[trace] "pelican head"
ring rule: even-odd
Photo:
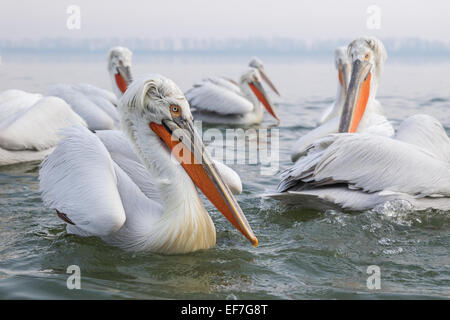
[[[369,98],[374,98],[382,67],[387,57],[386,51],[381,41],[375,38],[367,37],[362,37],[351,42],[348,47],[347,53],[352,65],[351,77],[345,102],[340,122],[339,132],[356,132],[359,124],[364,114]]]
[[[115,47],[111,48],[108,54],[108,70],[112,78],[113,85],[114,91],[118,98],[125,92],[132,81],[131,70],[132,52],[128,49],[124,47]]]
[[[279,123],[280,120],[275,111],[275,108],[269,97],[265,91],[261,83],[261,78],[259,70],[252,67],[250,67],[247,71],[243,73],[240,79],[240,85],[244,92],[248,92],[248,88],[250,88],[253,94],[263,105],[266,109]]]
[[[120,100],[119,109],[122,119],[122,127],[135,146],[150,172],[157,178],[166,177],[170,178],[170,183],[177,183],[182,175],[187,174],[193,182],[221,213],[247,238],[256,246],[258,241],[238,203],[211,159],[194,127],[193,120],[189,105],[184,95],[174,82],[160,75],[150,75],[133,82]],[[178,196],[174,193],[173,198]],[[175,164],[172,159],[176,159]]]
[[[258,70],[262,78],[277,95],[280,96],[279,92],[278,91],[265,72],[263,63],[262,62],[259,58],[255,57],[254,57],[250,60],[249,65],[249,67],[253,68]]]
[[[337,47],[334,52],[335,62],[335,66],[338,71],[338,77],[341,90],[345,93],[347,92],[348,86],[350,79],[351,66],[348,57],[347,52],[347,48],[345,47]]]

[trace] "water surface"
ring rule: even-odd
[[[254,248],[205,200],[206,207],[211,214],[217,229],[217,244],[214,248],[184,255],[167,256],[148,253],[130,253],[107,245],[95,238],[82,238],[66,234],[64,223],[56,217],[54,211],[44,208],[38,190],[38,173],[36,163],[0,168],[0,299],[25,298],[174,299],[313,299],[450,298],[450,212],[429,211],[413,213],[407,206],[388,204],[370,211],[353,213],[336,210],[303,210],[263,198],[261,194],[276,189],[280,176],[261,176],[259,165],[232,165],[243,181],[244,191],[237,198],[260,242],[259,248]],[[332,60],[293,58],[265,57],[266,70],[282,94],[282,98],[273,97],[279,105],[280,171],[290,165],[289,151],[293,141],[313,127],[322,110],[333,101],[337,80]],[[450,133],[450,62],[406,61],[395,59],[386,64],[378,97],[395,126],[408,115],[425,112],[438,118]],[[49,84],[63,82],[85,82],[110,89],[110,82],[103,57],[16,56],[3,58],[3,64],[0,68],[0,91],[14,87],[35,92],[44,92]],[[237,79],[251,57],[152,57],[135,55],[133,70],[135,74],[160,73],[170,77],[185,91],[202,76],[221,75]],[[80,265],[82,276],[82,290],[67,290],[68,265]],[[366,287],[367,269],[372,264],[381,268],[381,289],[373,292]],[[273,123],[269,116],[261,127],[267,127]]]

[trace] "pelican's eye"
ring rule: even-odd
[[[181,110],[180,106],[176,105],[171,105],[170,108],[170,110],[172,117],[176,118],[180,116],[181,116]]]
[[[370,54],[368,53],[367,52],[364,58],[366,62],[367,61],[368,61],[370,57]]]

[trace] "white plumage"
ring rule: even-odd
[[[117,100],[111,92],[86,84],[77,84],[73,85],[69,84],[58,84],[50,87],[47,94],[52,96],[56,96],[66,101],[76,113],[84,119],[91,130],[96,130],[117,129],[119,125],[119,116],[116,108]]]
[[[252,59],[250,63],[250,68],[242,75],[238,84],[233,81],[224,78],[214,77],[207,78],[196,84],[186,92],[186,96],[192,109],[195,119],[210,123],[238,124],[245,125],[258,124],[262,122],[264,114],[264,107],[278,120],[274,110],[274,107],[260,84],[262,77],[277,93],[276,89],[265,74],[262,64],[258,59]]]
[[[450,141],[442,125],[435,118],[425,115],[415,115],[402,122],[395,136],[391,137],[393,129],[382,114],[381,105],[374,99],[383,62],[387,55],[383,45],[379,40],[372,38],[358,38],[348,46],[348,53],[352,63],[352,76],[341,116],[330,120],[301,139],[292,156],[297,162],[290,168],[283,172],[277,194],[269,195],[275,198],[288,200],[308,206],[331,204],[354,210],[370,209],[387,201],[399,200],[408,202],[412,207],[419,210],[430,208],[449,210],[450,206]]]
[[[117,100],[121,97],[127,85],[131,83],[132,79],[130,70],[132,53],[129,49],[121,47],[114,47],[109,51],[107,60],[108,71],[111,78],[112,86],[115,96],[112,92],[87,84],[59,84],[51,86],[46,94],[59,97],[67,102],[77,114],[78,114],[84,119],[91,130],[97,130],[118,129],[120,124],[119,115],[116,108],[117,104]]]
[[[120,121],[116,106],[117,102],[117,97],[109,91],[87,84],[59,84],[50,87],[48,91],[49,96],[44,97],[40,94],[29,93],[19,90],[8,90],[0,93],[0,165],[6,165],[30,161],[40,161],[53,150],[60,138],[59,130],[65,127],[76,124],[87,125],[91,130],[112,129],[119,129]],[[130,67],[131,63],[131,51],[121,47],[111,48],[108,57],[108,69],[112,78],[114,90],[122,95],[118,87],[131,81]]]
[[[433,208],[450,210],[450,140],[441,124],[431,116],[423,115],[415,115],[405,120],[399,128],[395,138],[391,138],[368,134],[335,134],[315,141],[308,149],[306,154],[282,174],[282,180],[277,191],[288,194],[273,195],[280,198],[298,195],[302,197],[312,196],[355,210],[362,210],[372,208],[389,200],[406,200],[419,209]]]
[[[33,93],[29,93],[21,90],[11,89],[0,93],[0,121],[17,112],[18,111],[28,108],[42,98],[42,94]]]
[[[188,100],[194,113],[202,111],[224,115],[245,114],[253,111],[254,107],[251,101],[247,98],[245,96],[241,89],[226,79],[220,78],[206,78],[201,83],[195,84],[193,88],[186,92],[186,97]],[[196,111],[197,108],[200,111]]]
[[[371,73],[372,77],[370,84],[370,92],[363,116],[360,122],[356,132],[375,134],[390,137],[394,134],[394,128],[384,115],[384,111],[379,101],[375,99],[378,87],[382,67],[387,55],[383,45],[379,40],[372,38],[361,38],[352,42],[348,47],[348,53],[350,57],[357,55],[360,52],[370,52],[372,65]],[[343,106],[343,99],[338,90],[338,98],[342,103],[335,103],[332,110],[323,118],[324,122],[319,126],[298,139],[291,148],[291,160],[294,162],[304,155],[307,147],[317,139],[333,133],[339,132],[339,127]]]
[[[15,105],[15,112],[9,112],[1,113],[3,117],[0,121],[0,165],[7,165],[24,162],[33,161],[40,161],[49,153],[53,150],[60,138],[59,130],[65,127],[76,124],[85,125],[87,124],[61,99],[54,97],[40,97],[39,95],[25,94],[32,99],[21,99],[21,103]],[[6,102],[7,106],[12,107],[14,99]],[[26,100],[32,105],[27,106],[24,102]],[[3,110],[4,105],[0,103],[0,110]]]

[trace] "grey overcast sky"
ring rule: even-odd
[[[310,40],[338,38],[350,38],[361,35],[372,35],[380,37],[415,37],[450,42],[450,1],[436,0],[418,1],[394,0],[342,0],[338,1],[324,0],[193,0],[123,0],[119,1],[95,0],[1,0],[0,9],[0,39],[37,39],[47,37],[69,37],[77,38],[100,37],[121,37],[155,38],[168,37],[176,39],[185,37],[208,38],[286,37]],[[66,29],[67,7],[73,4],[81,8],[81,30]],[[381,30],[370,30],[366,28],[367,8],[371,5],[377,5],[381,10]]]

